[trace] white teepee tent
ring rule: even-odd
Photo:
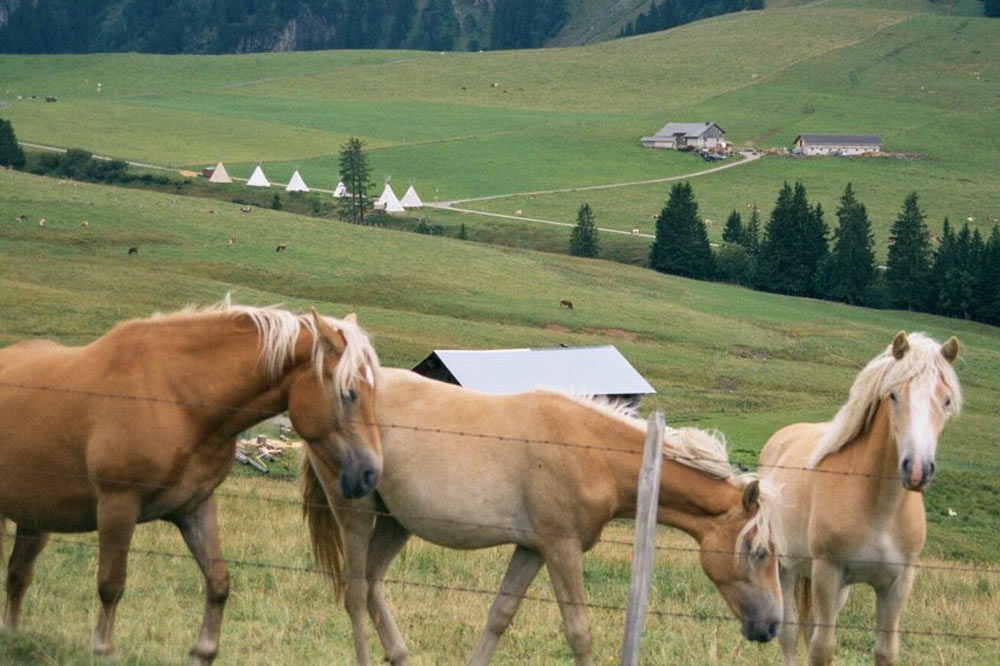
[[[271,183],[264,174],[260,165],[257,165],[254,171],[246,184],[253,187],[269,187]]]
[[[394,213],[405,212],[404,208],[394,193],[388,181],[381,195],[374,205],[375,210],[381,210],[388,213]]]
[[[337,198],[341,198],[345,197],[349,194],[345,185],[343,181],[339,181],[333,192],[333,197]]]
[[[410,186],[400,201],[400,202],[404,208],[419,208],[423,206],[422,201],[411,184]]]
[[[310,190],[302,178],[298,170],[296,169],[284,190],[290,192],[307,192]]]
[[[232,183],[232,180],[228,174],[222,162],[220,161],[215,168],[208,182],[217,183]]]

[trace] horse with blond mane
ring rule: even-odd
[[[387,661],[396,666],[407,662],[407,649],[383,594],[383,576],[411,533],[447,548],[476,549],[514,543],[514,551],[470,664],[487,664],[529,585],[543,564],[547,566],[563,620],[564,633],[578,665],[592,664],[590,628],[584,593],[582,555],[597,543],[605,523],[616,517],[634,518],[646,423],[594,402],[550,391],[498,396],[483,394],[397,369],[381,369],[377,384],[377,422],[383,447],[384,473],[374,496],[350,502],[337,495],[332,470],[316,464],[311,451],[302,459],[303,500],[318,565],[332,575],[351,619],[357,664],[371,664],[364,617],[366,605],[381,640]],[[774,540],[780,531],[772,527],[774,500],[754,477],[733,475],[723,440],[697,429],[670,430],[667,435],[662,480],[658,493],[657,522],[678,527],[699,541],[701,565],[740,621],[745,638],[759,642],[773,639],[782,616]]]
[[[340,470],[330,491],[345,497],[359,497],[373,490],[382,467],[379,432],[371,425],[378,358],[352,314],[342,320],[313,315],[298,316],[284,309],[231,306],[228,297],[219,305],[122,323],[85,347],[65,347],[48,340],[28,340],[0,351],[0,513],[18,524],[8,568],[3,627],[15,629],[35,562],[51,532],[99,531],[98,595],[101,603],[93,639],[94,653],[110,655],[116,607],[124,589],[128,549],[136,523],[159,519],[175,523],[204,575],[207,599],[200,634],[189,654],[194,663],[209,664],[217,654],[223,609],[230,587],[219,541],[214,491],[233,466],[236,435],[251,425],[286,410],[316,463]]]
[[[922,492],[934,476],[937,439],[948,418],[961,410],[962,392],[952,365],[960,348],[954,336],[941,345],[924,334],[900,332],[884,352],[870,361],[854,380],[848,399],[830,422],[793,424],[780,430],[769,439],[759,458],[762,477],[782,486],[781,512],[787,550],[781,560],[781,580],[784,596],[784,623],[779,635],[786,664],[794,664],[798,630],[809,637],[809,662],[814,665],[830,664],[834,655],[836,618],[847,599],[849,584],[868,583],[876,593],[876,664],[896,664],[899,648],[898,629],[900,616],[914,579],[914,565],[925,543],[926,525]]]

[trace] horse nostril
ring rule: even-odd
[[[777,634],[779,626],[779,622],[773,622],[768,626],[767,635],[769,640],[773,638]]]
[[[376,470],[372,469],[367,469],[362,475],[362,485],[367,490],[374,488],[378,479],[378,474]]]
[[[902,470],[905,475],[909,475],[910,473],[912,464],[910,458],[904,458],[901,466]]]
[[[928,479],[934,475],[936,470],[936,465],[933,461],[929,463],[928,467],[928,471],[926,475]]]

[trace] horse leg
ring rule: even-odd
[[[844,583],[842,570],[836,563],[816,558],[812,565],[811,591],[812,601],[812,634],[809,646],[809,661],[812,666],[828,666],[832,661],[836,646],[835,627]]]
[[[196,642],[189,651],[191,663],[198,666],[211,664],[217,654],[223,613],[229,593],[229,579],[227,567],[224,561],[219,538],[217,515],[217,502],[214,495],[209,497],[191,512],[174,520],[204,576],[206,592],[206,604],[200,633]]]
[[[908,566],[891,584],[876,589],[876,627],[875,658],[877,666],[891,666],[897,663],[899,648],[898,626],[903,607],[911,590],[916,569]]]
[[[97,580],[98,594],[101,604],[93,638],[93,653],[108,656],[113,653],[113,631],[116,608],[124,589],[129,546],[140,511],[140,500],[135,494],[126,492],[98,491],[97,517],[99,540],[99,559]]]
[[[366,570],[369,548],[374,530],[375,505],[371,498],[347,501],[337,496],[335,504],[335,512],[343,536],[345,581],[344,604],[351,621],[353,638],[358,666],[370,666],[372,662],[365,626],[366,619],[365,614],[368,589]]]
[[[576,666],[593,666],[592,640],[583,582],[582,552],[578,543],[568,539],[563,539],[542,551],[543,555],[559,605],[563,621],[563,628],[568,643],[573,653]]]
[[[779,569],[779,578],[782,591],[783,605],[783,620],[779,630],[778,637],[786,666],[794,666],[796,662],[795,657],[800,627],[798,623],[807,619],[799,617],[796,596],[796,585],[800,576],[790,570],[783,567]]]
[[[368,551],[368,558],[366,571],[368,587],[368,612],[377,631],[385,654],[385,660],[394,666],[404,666],[407,662],[407,650],[405,641],[393,617],[384,595],[383,579],[386,571],[393,560],[407,542],[410,533],[391,516],[378,515]]]
[[[49,537],[48,533],[37,531],[17,525],[15,540],[8,566],[6,588],[6,602],[4,612],[4,627],[9,630],[14,630],[18,625],[21,614],[21,608],[25,592],[32,579],[35,560],[45,546]]]
[[[509,626],[520,604],[521,600],[543,563],[542,557],[535,551],[519,545],[515,549],[509,563],[497,596],[490,609],[486,626],[469,661],[469,666],[481,666],[489,663],[501,636]]]

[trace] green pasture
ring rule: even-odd
[[[349,135],[367,141],[376,184],[388,178],[400,189],[413,182],[423,197],[432,201],[663,178],[701,170],[705,165],[693,156],[643,149],[637,140],[670,120],[715,119],[737,147],[787,147],[801,131],[876,132],[888,150],[909,153],[914,159],[855,159],[769,160],[702,178],[694,185],[705,216],[716,221],[733,209],[755,201],[766,211],[782,181],[801,178],[829,211],[846,182],[853,182],[873,216],[881,253],[891,219],[905,194],[917,189],[935,227],[945,215],[988,231],[988,216],[1000,216],[1000,190],[992,174],[1000,163],[1000,72],[995,58],[996,22],[968,15],[974,2],[959,2],[947,11],[938,3],[875,1],[808,4],[721,16],[661,33],[573,48],[477,53],[353,51],[215,56],[112,55],[0,57],[0,96],[9,106],[1,111],[23,140],[86,148],[96,153],[173,166],[201,167],[223,159],[234,174],[246,177],[259,160],[272,180],[284,181],[296,167],[311,185],[330,188],[337,179],[337,151]],[[607,227],[648,230],[668,187],[622,187],[587,195],[555,194],[515,203],[507,199],[482,205],[483,209],[572,222],[581,201],[588,200]],[[42,103],[43,95],[57,95],[58,103]]]
[[[50,179],[0,171],[0,345],[40,335],[71,344],[84,344],[121,319],[216,300],[230,290],[238,302],[309,307],[338,316],[356,310],[386,365],[411,366],[433,348],[616,344],[658,390],[643,407],[664,409],[670,423],[721,429],[728,436],[733,459],[751,464],[768,434],[787,422],[830,418],[858,369],[902,328],[962,338],[959,372],[967,397],[967,411],[946,430],[940,443],[938,479],[927,495],[930,534],[925,563],[995,568],[998,545],[995,439],[1000,383],[1000,341],[995,328],[919,314],[868,310],[679,279],[617,264],[350,225],[260,209],[245,216],[235,204]],[[348,621],[323,580],[313,573],[293,483],[234,476],[221,487],[224,552],[232,561],[233,591],[224,626],[221,663],[351,663]],[[459,554],[416,541],[389,572],[389,594],[416,664],[458,663],[470,654],[510,548]],[[157,524],[138,528],[127,593],[118,613],[119,662],[163,665],[179,661],[193,638],[202,607],[200,578],[174,529]],[[778,660],[777,645],[758,647],[740,640],[735,623],[708,619],[728,612],[698,568],[687,537],[661,529],[652,606],[643,645],[644,662],[764,664]],[[60,536],[42,555],[19,634],[0,640],[0,662],[90,664],[89,633],[96,613],[94,537]],[[909,629],[996,635],[1000,589],[992,574],[922,570],[902,626]],[[497,663],[553,663],[569,659],[555,605],[528,601],[500,646]],[[585,559],[589,601],[618,608],[625,604],[630,548],[602,543]],[[996,654],[994,643],[906,635],[901,656],[908,663],[986,663]],[[596,653],[602,663],[615,660],[624,619],[620,610],[592,611]],[[867,661],[872,643],[870,632],[841,630],[839,657],[849,663]],[[871,593],[855,590],[842,622],[869,626],[873,621]],[[629,541],[630,525],[609,527],[606,539]],[[546,577],[542,574],[530,594],[552,598]],[[557,306],[562,297],[575,301],[572,313]],[[434,586],[461,587],[488,592],[463,592]],[[276,255],[279,240],[289,248]]]

